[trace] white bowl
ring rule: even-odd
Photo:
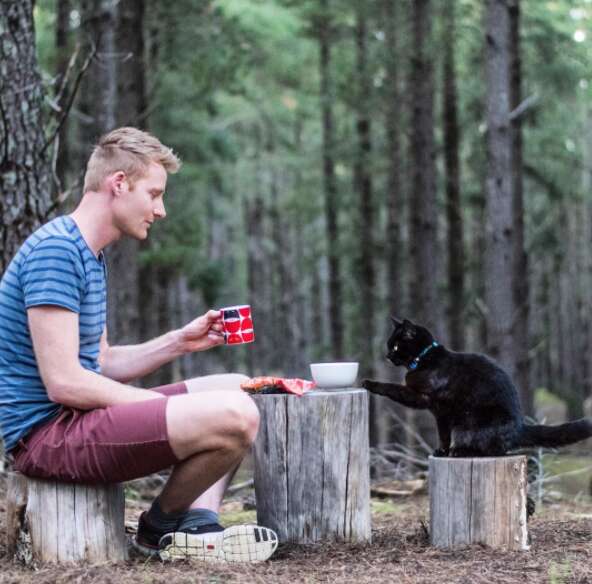
[[[334,363],[314,363],[310,365],[312,377],[319,388],[338,388],[351,387],[355,381],[358,373],[359,366],[359,362],[336,362]]]

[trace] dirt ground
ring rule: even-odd
[[[453,551],[440,551],[430,547],[427,534],[428,519],[427,498],[423,495],[393,500],[373,502],[373,539],[370,545],[345,545],[341,544],[304,546],[282,545],[272,559],[264,564],[225,566],[184,562],[166,563],[135,558],[122,565],[88,565],[80,567],[41,566],[34,570],[17,565],[7,558],[4,539],[0,546],[0,583],[103,584],[112,583],[157,584],[175,584],[199,582],[215,584],[229,582],[245,583],[272,582],[366,583],[375,582],[459,584],[495,583],[500,584],[513,583],[592,584],[592,502],[572,501],[543,506],[530,522],[532,545],[529,552],[500,552],[477,546]],[[242,491],[222,509],[225,524],[254,521],[255,511],[243,512],[244,503],[253,495]],[[126,521],[131,525],[148,503],[137,491],[127,502]],[[4,533],[4,479],[0,476],[0,531]]]

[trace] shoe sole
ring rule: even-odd
[[[160,548],[156,548],[142,544],[143,543],[138,542],[137,537],[134,535],[128,540],[131,547],[134,550],[144,557],[155,558],[160,558]]]
[[[179,559],[195,559],[206,562],[222,562],[233,563],[244,562],[253,563],[265,561],[270,558],[277,548],[278,542],[277,535],[270,529],[254,525],[236,525],[225,529],[224,531],[205,534],[190,534],[182,532],[177,532],[164,535],[160,541],[160,557],[163,561]]]

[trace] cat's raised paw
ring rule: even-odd
[[[375,389],[377,383],[373,381],[368,379],[363,379],[361,383],[361,384],[363,388],[371,391],[371,390]]]
[[[432,455],[434,457],[447,457],[449,456],[449,452],[447,450],[440,448],[433,450]]]

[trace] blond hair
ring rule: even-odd
[[[147,132],[131,127],[121,127],[102,136],[94,148],[87,165],[84,181],[84,188],[83,192],[100,190],[103,181],[108,175],[120,171],[124,172],[132,189],[134,181],[144,176],[151,162],[160,163],[168,173],[175,173],[180,169],[181,162],[171,149],[165,146],[156,138]]]

